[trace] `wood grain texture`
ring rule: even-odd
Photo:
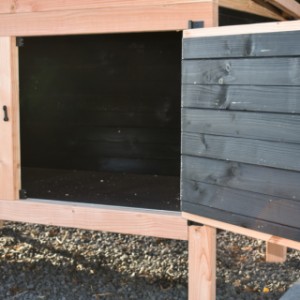
[[[20,180],[20,157],[19,124],[19,92],[18,69],[18,51],[15,38],[7,37],[0,37],[0,106],[1,110],[0,129],[0,181],[0,199],[14,200],[19,198]],[[3,107],[7,106],[8,121],[4,121],[4,115]]]
[[[264,232],[258,231],[259,227],[261,227],[268,231],[267,227],[267,223],[257,220],[255,230],[247,228],[245,228],[245,223],[243,224],[244,226],[238,226],[235,224],[230,224],[229,222],[220,220],[216,220],[212,218],[208,217],[200,216],[194,213],[182,212],[182,216],[188,220],[196,222],[202,224],[225,230],[244,235],[257,239],[259,239],[275,244],[295,249],[300,250],[300,231],[295,231],[294,240],[293,238],[289,239],[287,237],[283,237],[285,233],[281,231],[282,237],[271,234]]]
[[[198,182],[187,180],[182,180],[181,197],[182,202],[187,202],[212,208],[252,218],[255,220],[258,219],[281,224],[292,227],[300,228],[299,214],[300,212],[300,202],[267,195],[244,191]]]
[[[133,234],[183,240],[188,240],[188,230],[186,220],[182,218],[180,213],[164,211],[141,209],[128,208],[112,206],[80,204],[67,202],[38,200],[32,200],[28,199],[20,201],[0,201],[0,219],[21,222],[35,223],[49,225],[104,231],[126,234]]]
[[[182,154],[232,161],[241,162],[257,165],[285,169],[289,170],[300,171],[300,144],[290,144],[257,140],[209,135],[183,132],[182,137]]]
[[[171,6],[163,6],[159,5],[147,7],[127,7],[112,9],[110,8],[98,9],[68,10],[30,13],[8,14],[3,14],[0,19],[0,35],[23,36],[58,35],[77,34],[107,33],[126,32],[157,31],[161,31],[182,30],[187,28],[188,24],[188,20],[200,20],[204,21],[206,27],[217,25],[216,12],[216,4],[211,2],[204,2],[202,3],[195,3],[179,4]]]
[[[196,157],[188,156],[183,155],[182,158],[182,166],[181,175],[183,179],[212,184],[220,186],[268,195],[298,201],[300,201],[300,188],[299,184],[300,180],[300,176],[299,172],[288,171],[274,168],[262,167],[241,163]]]
[[[276,20],[284,20],[284,16],[283,18],[280,14],[275,13],[271,10],[267,9],[267,8],[260,5],[251,0],[219,0],[219,4],[221,7],[225,7],[231,9],[245,12],[262,16]]]
[[[189,285],[188,296],[188,300],[197,300],[201,299],[210,300],[214,300],[216,296],[216,229],[208,226],[189,226],[189,234],[188,238],[189,246],[189,276],[188,287]]]
[[[183,61],[182,70],[182,80],[183,84],[205,84],[246,85],[274,85],[289,86],[300,85],[300,57],[283,57],[281,58],[267,58],[245,59],[208,60],[187,60]]]
[[[0,6],[0,13],[24,13],[48,11],[73,10],[87,9],[108,8],[132,7],[141,6],[151,6],[156,5],[169,6],[181,4],[200,2],[211,2],[208,0],[152,0],[153,1],[145,0],[141,0],[137,1],[133,0],[113,0],[109,1],[97,0],[87,0],[83,1],[79,0],[66,0],[62,1],[56,0],[17,0],[19,1],[11,0],[2,0]]]
[[[266,245],[266,262],[275,263],[283,263],[286,261],[287,255],[287,247],[285,246],[283,246],[269,242],[267,242]]]
[[[297,1],[293,0],[265,0],[269,3],[275,6],[280,9],[288,15],[292,16],[297,19],[300,18],[300,5]]]
[[[219,109],[265,112],[294,113],[300,113],[300,86],[251,86],[219,85],[182,85],[182,103],[183,107],[198,108]]]
[[[298,115],[287,114],[257,113],[240,112],[221,110],[204,110],[183,108],[182,111],[182,126],[184,131],[188,132],[208,134],[249,139],[272,141],[287,143],[300,143],[300,116]]]
[[[252,34],[259,33],[286,32],[293,31],[300,31],[300,22],[298,19],[297,21],[277,22],[272,22],[261,24],[237,25],[218,27],[207,28],[197,29],[184,30],[183,35],[184,38],[207,37],[225,36],[236,35]]]
[[[296,31],[286,32],[239,35],[215,37],[205,37],[189,39],[183,39],[183,58],[186,59],[208,58],[243,57],[243,58],[250,57],[287,56],[296,55],[300,55],[300,31]]]

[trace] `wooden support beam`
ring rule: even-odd
[[[287,252],[287,248],[288,247],[279,245],[269,242],[267,242],[266,245],[266,261],[272,263],[284,263],[286,260]]]
[[[215,220],[184,212],[183,211],[182,216],[188,220],[203,224],[217,228],[248,236],[256,239],[260,239],[270,243],[295,249],[300,251],[300,242],[290,240],[285,238],[274,236],[270,234],[264,233],[249,229],[238,226],[223,222]]]
[[[219,0],[219,6],[248,13],[254,14],[257,15],[276,20],[285,20],[285,18],[272,10],[270,10],[266,7],[259,4],[251,0]]]
[[[114,9],[116,8],[127,7],[131,8],[145,6],[143,7],[158,5],[165,6],[169,6],[181,4],[188,4],[198,2],[198,3],[203,2],[215,1],[213,0],[147,0],[138,0],[140,1],[132,0],[84,0],[86,1],[78,0],[41,0],[0,0],[0,13],[24,13],[50,11],[72,10],[89,9],[96,9],[100,8],[105,9],[109,8]]]
[[[293,0],[265,0],[269,3],[278,8],[288,15],[294,17],[295,19],[299,19],[300,17],[300,5],[297,1]]]
[[[189,226],[189,271],[188,294],[188,300],[214,300],[216,297],[216,229],[208,226]]]
[[[20,179],[20,152],[19,129],[19,91],[18,68],[18,49],[16,45],[16,39],[11,37],[0,37],[0,117],[0,168],[0,202],[2,199],[11,200],[19,199]]]
[[[188,240],[188,232],[187,221],[182,217],[180,212],[163,211],[102,205],[43,200],[29,200],[9,201],[0,201],[0,219],[5,220],[12,221],[33,223],[91,230],[105,231],[126,234],[132,234],[166,238],[184,240]]]
[[[52,11],[28,13],[8,14],[4,14],[0,15],[0,35],[11,36],[26,36],[49,35],[84,34],[127,32],[156,31],[165,31],[182,30],[188,28],[188,20],[199,20],[204,21],[206,27],[217,26],[217,4],[211,1],[207,2],[193,3],[189,3],[166,6],[160,5],[112,8],[94,9],[70,10]]]

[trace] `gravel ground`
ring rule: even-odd
[[[187,242],[145,237],[123,235],[55,227],[6,222],[0,233],[0,299],[51,299],[55,300],[96,299],[119,300],[123,299],[156,300],[166,300],[187,299]],[[264,262],[265,247],[263,242],[244,237],[226,232],[219,232],[218,237],[217,289],[217,299],[278,299],[292,283],[300,277],[300,257],[298,251],[289,251],[287,263],[281,264],[268,264]]]

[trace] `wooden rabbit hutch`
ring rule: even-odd
[[[295,1],[182,1],[164,0],[68,1],[6,0],[0,2],[0,99],[2,118],[0,125],[0,219],[178,239],[189,240],[189,299],[215,299],[216,231],[217,227],[268,241],[269,260],[283,257],[286,246],[300,250],[300,222],[298,217],[300,206],[300,116],[300,21],[294,21],[237,26],[217,26],[300,18],[300,5]]]

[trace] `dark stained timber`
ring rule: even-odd
[[[297,171],[300,171],[300,144],[296,144],[264,141],[239,138],[227,137],[183,132],[182,137],[182,154],[187,155],[211,158],[232,161],[242,162],[251,164],[271,167]]]
[[[300,172],[289,171],[285,170],[246,164],[230,161],[226,161],[188,156],[183,155],[182,158],[182,164],[183,166],[181,175],[184,180],[188,180],[200,182],[252,192],[256,192],[262,194],[285,198],[291,200],[300,201]]]
[[[182,199],[195,204],[199,204],[213,208],[251,217],[294,227],[300,227],[300,222],[299,216],[300,212],[300,202],[296,201],[288,201],[282,198],[239,190],[188,180],[182,180],[182,191],[181,189]]]
[[[182,103],[183,107],[211,109],[224,109],[229,110],[267,112],[294,113],[300,113],[300,86],[261,86],[221,85],[182,85]]]
[[[184,60],[182,66],[182,84],[201,84],[250,85],[274,85],[289,86],[300,85],[300,57],[283,57],[281,58],[267,58],[245,59],[207,60]]]
[[[299,228],[295,227],[291,227],[284,225],[272,222],[267,222],[267,221],[233,213],[213,208],[184,201],[182,204],[182,209],[183,211],[218,220],[218,221],[225,222],[242,227],[248,228],[277,236],[286,238],[297,241],[300,241],[300,233]]]
[[[300,115],[286,114],[269,114],[245,112],[226,111],[190,109],[184,108],[182,111],[182,126],[186,132],[200,133],[227,136],[264,140],[292,143],[300,143]]]
[[[183,58],[186,59],[209,58],[241,57],[256,57],[279,56],[293,56],[300,55],[300,31],[296,31],[292,32],[265,33],[257,34],[238,35],[228,36],[209,37],[195,38],[187,38],[183,40]]]

